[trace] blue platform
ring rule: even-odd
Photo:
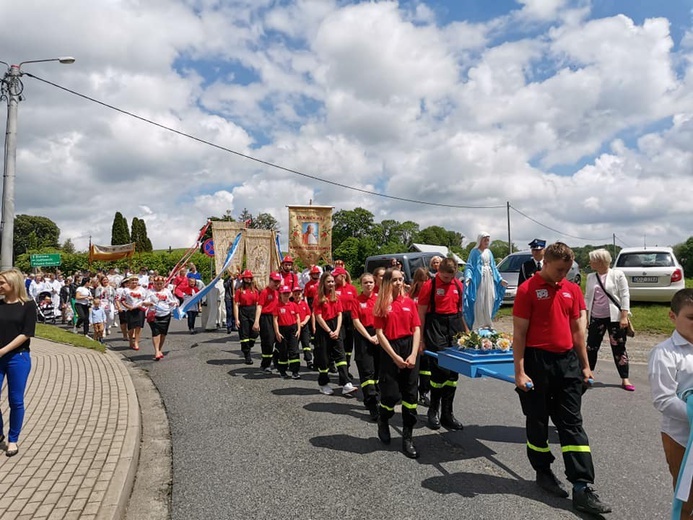
[[[426,355],[437,358],[440,367],[453,371],[471,378],[484,377],[491,377],[515,384],[513,357],[512,351],[508,352],[498,351],[462,350],[452,347],[438,352],[425,351]]]

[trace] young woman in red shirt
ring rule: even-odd
[[[303,292],[299,286],[295,286],[293,289],[293,297],[299,311],[300,324],[300,332],[299,339],[300,347],[303,352],[304,360],[308,369],[313,370],[311,342],[311,332],[310,328],[311,312],[310,307],[303,297]]]
[[[329,378],[328,361],[334,362],[339,378],[339,383],[342,387],[342,395],[349,395],[353,393],[358,389],[348,379],[347,365],[343,344],[342,315],[342,306],[335,292],[335,280],[331,273],[322,273],[318,288],[318,294],[314,302],[314,314],[316,323],[315,346],[315,363],[319,372],[318,381],[320,392],[326,395],[330,395],[334,393],[329,384]]]
[[[249,270],[245,270],[241,275],[242,284],[234,293],[234,319],[238,327],[241,349],[245,359],[245,364],[252,365],[251,351],[258,336],[258,332],[253,329],[253,324],[255,319],[256,309],[259,297],[259,292],[253,281],[253,273]]]
[[[372,420],[377,420],[379,413],[378,389],[377,385],[380,361],[380,350],[375,328],[373,311],[377,297],[373,290],[375,286],[373,275],[366,273],[361,276],[360,280],[362,291],[355,301],[352,310],[352,318],[355,331],[355,361],[358,369],[362,392],[364,397],[364,404],[369,411]]]
[[[418,347],[420,339],[420,322],[417,309],[413,301],[404,292],[404,280],[402,272],[397,269],[388,269],[385,273],[374,309],[374,324],[378,341],[382,349],[381,353],[379,383],[381,395],[378,423],[378,435],[383,444],[390,444],[391,440],[389,420],[394,414],[394,407],[401,399],[403,426],[402,452],[409,458],[418,458],[419,454],[414,446],[412,438],[413,428],[417,421],[417,387],[419,366]]]
[[[299,309],[295,302],[289,301],[293,290],[288,286],[282,286],[279,290],[280,299],[273,313],[273,323],[276,339],[276,347],[278,351],[278,364],[279,372],[282,378],[288,378],[287,368],[292,372],[292,379],[300,379],[299,371],[300,367],[300,357],[298,345],[298,338],[300,334],[300,320]]]

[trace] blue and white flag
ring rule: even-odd
[[[221,278],[230,265],[241,239],[241,233],[238,233],[229,250],[222,268],[214,279],[204,288],[193,296],[193,297],[186,301],[179,307],[174,310],[174,317],[180,320],[185,318],[188,310],[194,306],[196,308],[198,304],[211,290]]]

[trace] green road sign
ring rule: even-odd
[[[61,254],[31,254],[30,257],[30,263],[31,267],[44,267],[57,266],[61,265]]]

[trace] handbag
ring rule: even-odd
[[[621,307],[617,300],[605,289],[605,288],[601,281],[599,274],[595,272],[596,278],[602,290],[605,294],[614,304],[618,309],[620,313]],[[626,333],[627,337],[635,337],[635,330],[629,317],[627,318],[628,324],[626,328]]]
[[[146,321],[149,322],[154,322],[156,318],[156,311],[153,307],[146,311]]]

